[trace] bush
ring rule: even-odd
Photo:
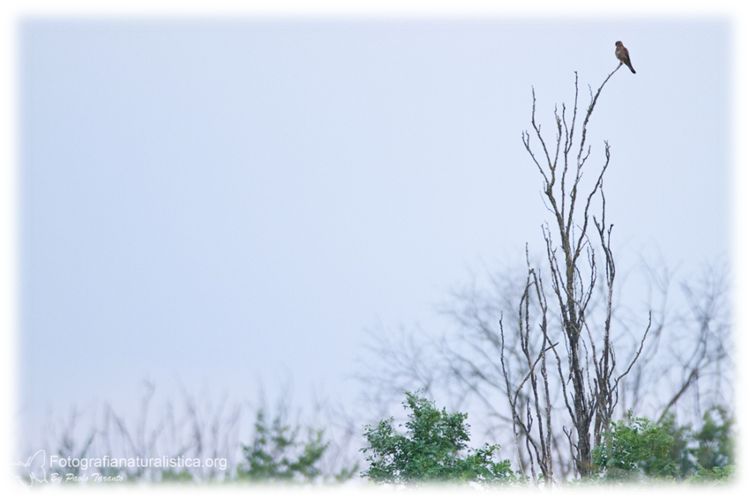
[[[629,416],[623,421],[613,422],[611,429],[604,437],[602,443],[594,451],[594,463],[598,470],[599,477],[609,480],[632,480],[648,478],[660,479],[702,481],[727,480],[733,472],[733,439],[731,429],[732,421],[723,408],[712,408],[704,414],[702,427],[695,432],[688,426],[677,426],[673,415],[668,415],[658,422],[653,422],[646,418]]]
[[[366,426],[364,434],[369,446],[363,450],[370,468],[361,475],[377,482],[405,483],[423,481],[469,481],[488,482],[507,481],[513,477],[509,460],[495,461],[493,457],[499,445],[487,445],[479,449],[468,449],[469,434],[466,422],[467,415],[463,413],[447,413],[445,409],[437,410],[432,402],[407,392],[404,407],[409,411],[405,434],[399,433],[394,427],[392,418],[380,421],[376,426]]]
[[[311,482],[319,478],[325,478],[320,469],[321,460],[328,448],[329,443],[323,440],[323,430],[308,429],[305,443],[298,441],[300,426],[293,427],[284,423],[279,415],[269,424],[262,409],[257,415],[255,425],[255,434],[252,444],[241,446],[245,461],[238,466],[237,477],[243,480],[264,481]],[[356,467],[343,469],[332,478],[341,481],[352,477],[356,471]]]
[[[676,477],[678,473],[678,465],[673,454],[676,441],[666,426],[654,423],[645,418],[637,417],[622,421],[614,422],[610,430],[604,437],[604,442],[594,450],[594,463],[600,470],[604,477],[615,480],[626,480],[633,479],[643,476],[665,478]]]

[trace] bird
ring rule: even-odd
[[[630,58],[628,50],[622,43],[621,41],[616,41],[615,45],[616,47],[615,54],[617,58],[621,63],[626,65],[630,69],[633,74],[637,74],[633,67]]]

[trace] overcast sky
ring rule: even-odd
[[[201,386],[252,398],[260,381],[269,389],[290,380],[298,393],[313,389],[344,400],[354,398],[360,386],[347,379],[357,370],[366,328],[418,324],[431,331],[444,327],[434,309],[474,269],[522,263],[524,242],[541,248],[539,226],[545,216],[536,175],[519,137],[528,124],[531,84],[535,85],[545,129],[552,131],[551,111],[555,102],[572,97],[573,70],[594,87],[615,67],[614,41],[624,41],[638,74],[620,70],[606,88],[591,126],[594,159],[601,156],[601,139],[609,139],[613,156],[607,181],[610,221],[615,222],[615,247],[626,259],[644,251],[658,251],[685,269],[727,255],[729,246],[730,54],[728,23],[718,20],[536,21],[531,19],[470,21],[326,20],[245,21],[26,21],[21,31],[20,57],[21,121],[21,413],[33,420],[46,410],[62,410],[99,399],[128,404],[144,377],[162,386]]]

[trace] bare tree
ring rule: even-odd
[[[618,400],[618,387],[622,379],[629,374],[640,353],[651,326],[650,314],[638,348],[623,368],[618,368],[616,350],[612,338],[613,297],[616,267],[611,244],[612,224],[607,224],[604,179],[611,159],[610,144],[604,140],[601,165],[592,171],[589,164],[592,148],[587,139],[590,121],[604,87],[622,65],[618,65],[604,80],[594,94],[589,87],[590,100],[580,123],[578,77],[576,72],[574,85],[575,93],[571,109],[564,103],[554,110],[555,132],[551,139],[544,136],[536,114],[536,94],[532,87],[531,132],[522,132],[522,141],[542,180],[542,192],[546,207],[553,217],[552,227],[546,223],[541,227],[546,250],[546,269],[535,268],[527,258],[528,275],[517,314],[526,372],[520,380],[513,378],[506,367],[503,372],[514,429],[523,437],[530,459],[536,462],[545,480],[552,480],[551,450],[553,437],[551,389],[560,388],[569,423],[562,426],[578,475],[585,476],[592,472],[592,447],[600,442],[602,431],[607,429]],[[598,301],[605,305],[601,313],[592,313],[590,306],[596,291],[604,294]],[[533,324],[529,310],[532,305],[538,308],[538,320]],[[505,327],[500,320],[501,342],[505,341]],[[505,366],[505,350],[503,346],[500,359]],[[594,242],[590,236],[592,225],[596,232]],[[592,214],[597,202],[600,215]],[[584,181],[590,173],[594,182]]]

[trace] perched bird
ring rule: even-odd
[[[630,69],[633,74],[637,74],[633,67],[631,63],[629,53],[627,48],[623,45],[621,41],[616,41],[615,45],[616,47],[615,54],[617,58],[621,63],[626,65]]]

